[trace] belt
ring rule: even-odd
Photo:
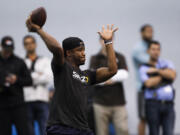
[[[155,102],[163,104],[174,104],[174,101],[162,100],[150,99],[145,100],[148,102],[149,101]]]

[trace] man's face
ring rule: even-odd
[[[156,44],[152,44],[148,50],[148,52],[150,56],[150,57],[153,61],[157,61],[160,55],[160,45]]]
[[[70,54],[73,59],[77,65],[84,65],[85,63],[86,58],[85,57],[85,47],[84,46],[81,46],[77,47],[71,50],[70,53],[72,54]]]
[[[31,38],[26,38],[24,41],[24,47],[27,53],[30,53],[35,52],[36,46],[36,45],[35,41]]]
[[[11,47],[2,47],[2,51],[5,58],[6,58],[10,57],[13,53],[13,48]]]
[[[145,30],[140,34],[142,34],[142,38],[145,40],[149,41],[152,40],[153,36],[153,31],[152,27],[149,26],[145,28]]]

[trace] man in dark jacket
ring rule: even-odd
[[[1,44],[2,50],[0,53],[0,76],[1,74],[0,81],[0,134],[5,135],[11,135],[11,127],[14,123],[17,129],[18,135],[30,135],[30,132],[28,126],[26,106],[25,105],[23,95],[23,86],[27,86],[32,85],[32,80],[29,72],[23,60],[18,57],[13,53],[14,47],[14,42],[12,38],[8,36],[7,36],[2,39]]]

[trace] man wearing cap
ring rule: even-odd
[[[0,53],[0,76],[1,74],[0,81],[0,134],[5,135],[11,135],[11,128],[12,124],[15,124],[18,134],[19,135],[30,135],[30,132],[28,127],[27,118],[27,109],[24,101],[23,94],[23,88],[21,87],[33,85],[32,84],[32,80],[29,72],[23,60],[18,57],[13,53],[14,47],[14,42],[12,38],[8,36],[7,36],[2,39],[1,45],[2,49]]]
[[[100,68],[94,71],[88,70],[82,71],[79,67],[85,63],[85,49],[84,42],[80,38],[74,37],[66,38],[63,42],[63,50],[59,43],[55,39],[45,32],[38,26],[32,23],[30,17],[26,23],[29,31],[33,31],[40,35],[40,36],[45,42],[47,47],[53,55],[52,65],[52,69],[54,77],[55,92],[50,106],[50,113],[48,121],[47,135],[93,135],[92,131],[89,128],[87,120],[87,90],[91,88],[89,86],[106,80],[113,76],[117,71],[117,65],[115,55],[113,48],[113,44],[112,40],[114,32],[118,29],[113,29],[113,26],[107,26],[107,29],[103,28],[101,32],[99,32],[101,38],[105,41],[108,60],[108,67]]]

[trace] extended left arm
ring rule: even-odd
[[[100,35],[102,39],[104,39],[106,47],[108,62],[108,67],[104,67],[97,69],[96,74],[96,80],[98,83],[103,82],[109,79],[114,75],[116,74],[117,70],[117,64],[115,54],[113,47],[113,43],[112,41],[114,32],[118,29],[117,28],[113,30],[113,25],[111,25],[111,29],[109,25],[108,25],[106,30],[103,26],[102,31],[103,32],[99,32]]]

